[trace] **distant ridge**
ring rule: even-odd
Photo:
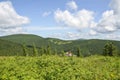
[[[64,40],[53,38],[44,38],[36,35],[30,34],[17,34],[15,35],[11,35],[0,37],[0,55],[7,55],[7,52],[8,50],[9,52],[9,55],[19,54],[20,55],[23,53],[21,45],[22,46],[24,43],[27,47],[28,45],[29,50],[32,54],[32,47],[34,43],[38,49],[39,50],[43,47],[48,47],[46,46],[50,45],[51,49],[56,50],[57,50],[58,53],[61,53],[61,51],[67,52],[68,51],[72,51],[75,55],[77,52],[78,46],[81,50],[83,52],[81,53],[85,55],[92,54],[102,54],[102,51],[104,46],[106,42],[111,41],[116,45],[120,53],[120,41],[108,40],[92,39],[86,39],[70,40]],[[4,49],[3,47],[4,45]],[[9,50],[12,50],[10,51]]]

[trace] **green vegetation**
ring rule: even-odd
[[[33,44],[33,52],[35,56],[38,56],[38,51],[34,43]]]
[[[66,52],[64,53],[71,51],[73,54],[78,55],[78,49],[79,47],[81,51],[82,51],[80,55],[84,56],[88,56],[96,54],[100,55],[103,54],[103,50],[104,46],[108,41],[113,42],[115,46],[116,46],[118,51],[117,50],[117,54],[119,54],[120,56],[120,41],[101,40],[94,39],[88,40],[73,40],[67,41],[51,38],[43,38],[39,36],[28,34],[19,34],[15,35],[11,35],[2,37],[0,37],[0,55],[3,56],[12,56],[18,54],[16,55],[22,56],[24,55],[23,44],[24,44],[27,50],[27,52],[29,56],[33,56],[37,54],[35,54],[35,52],[39,54],[36,55],[48,54],[61,54],[61,52]],[[32,44],[34,43],[35,45]]]
[[[81,48],[78,48],[77,55],[77,57],[82,57],[82,53],[80,49]]]
[[[14,42],[7,41],[5,40],[1,40],[0,38],[0,56],[10,56],[19,55],[23,55],[24,51],[23,53],[23,49],[22,45],[14,43]]]
[[[120,80],[120,58],[118,57],[112,57],[96,56],[92,56],[84,58],[72,57],[66,57],[54,56],[50,56],[42,55],[44,56],[36,57],[0,57],[0,80]]]
[[[115,56],[116,55],[117,57],[117,52],[118,54],[116,46],[111,42],[109,42],[105,44],[103,51],[103,55],[108,56]]]
[[[120,57],[119,59],[120,53],[120,41],[96,40],[79,40],[67,41],[56,39],[48,38],[44,38],[34,35],[28,35],[21,34],[17,35],[13,35],[4,37],[0,37],[0,80],[120,80]],[[83,57],[85,56],[90,56],[88,57]],[[101,56],[104,55],[106,56]]]
[[[23,54],[24,52],[23,56],[29,56],[26,45],[24,44],[22,45],[23,49]]]

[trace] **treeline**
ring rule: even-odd
[[[36,47],[35,43],[34,42],[32,46],[28,46],[24,44],[22,45],[23,51],[23,56],[40,56],[44,54],[45,55],[53,55],[57,54],[57,50],[55,49],[53,50],[50,45],[45,46],[41,47]],[[29,50],[30,50],[30,51],[29,52]],[[32,54],[31,55],[31,53],[32,53]]]
[[[67,56],[73,56],[82,57],[94,55],[90,53],[90,52],[85,54],[82,52],[86,52],[84,51],[79,47],[76,49],[76,53],[75,53],[71,51],[65,51],[63,50],[59,51],[55,48],[53,49],[49,43],[46,47],[36,47],[36,46],[33,42],[33,46],[31,46],[31,47],[24,44],[22,45],[23,51],[23,56],[35,56],[48,55],[52,55]],[[97,53],[100,55],[109,56],[120,56],[120,53],[119,53],[117,48],[114,44],[113,42],[107,42],[104,46],[102,54]],[[27,48],[29,47],[32,49]]]

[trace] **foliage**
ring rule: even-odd
[[[50,45],[48,45],[46,49],[47,54],[49,55],[53,54],[52,53]]]
[[[1,37],[0,38],[0,55],[3,56],[13,56],[19,54],[17,55],[22,56],[24,55],[23,46],[21,45],[25,44],[26,49],[27,47],[27,51],[29,54],[29,56],[31,56],[35,55],[35,51],[34,53],[33,48],[34,48],[33,43],[34,43],[38,53],[38,55],[49,54],[61,54],[61,51],[67,52],[70,51],[74,54],[77,55],[78,51],[78,48],[79,46],[81,51],[82,49],[82,55],[85,56],[93,55],[97,54],[101,55],[103,53],[103,49],[106,42],[108,42],[108,40],[100,40],[96,39],[86,40],[81,39],[79,40],[63,40],[51,38],[42,38],[42,37],[30,34],[18,34],[16,35],[12,35]],[[118,53],[120,56],[120,41],[111,41],[117,46],[118,50],[119,53]]]
[[[78,48],[77,53],[77,57],[82,57],[82,53],[79,47]]]
[[[62,50],[61,52],[61,56],[65,56],[65,52]]]
[[[106,56],[108,57],[100,56],[92,56],[84,58],[72,57],[66,57],[52,56],[48,56],[42,55],[44,56],[36,57],[0,57],[0,80],[120,80],[120,58],[118,57],[112,57]]]
[[[26,45],[24,44],[22,45],[23,49],[23,54],[24,52],[23,56],[29,56]]]
[[[1,40],[0,38],[0,56],[12,56],[17,55],[18,52],[18,55],[23,55],[23,49],[22,45],[14,43],[15,42],[11,42],[6,40]]]
[[[117,52],[116,47],[113,43],[114,42],[109,42],[105,44],[103,51],[103,55],[108,56],[106,55],[111,56],[112,56],[118,53],[116,53],[116,50]]]
[[[34,56],[38,56],[38,51],[34,43],[33,44],[33,53],[36,55]]]

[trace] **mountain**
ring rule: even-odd
[[[9,56],[10,55],[19,54],[19,55],[23,54],[23,49],[22,45],[25,44],[28,49],[28,51],[32,56],[33,52],[33,45],[34,43],[37,48],[39,53],[43,53],[41,51],[44,47],[45,49],[49,46],[51,49],[51,50],[55,52],[56,51],[58,53],[70,51],[74,53],[75,55],[77,52],[78,48],[80,48],[82,54],[86,56],[88,55],[95,54],[102,54],[102,51],[104,47],[105,43],[109,42],[107,41],[112,41],[117,47],[120,53],[120,41],[106,40],[93,39],[89,40],[82,39],[76,40],[62,40],[54,38],[43,38],[39,36],[30,34],[15,34],[17,35],[12,35],[1,37],[0,38],[0,55],[7,55],[8,53],[6,52],[9,52]]]
[[[31,46],[33,45],[33,43],[37,46],[39,47],[41,45],[45,45],[49,42],[45,40],[47,39],[45,39],[39,36],[31,34],[15,34],[17,35],[12,35],[1,37],[1,39],[9,41],[16,43],[23,44]]]
[[[17,55],[17,53],[21,54],[21,56],[23,52],[22,47],[21,45],[16,43],[5,40],[0,39],[0,56],[5,56],[9,55],[14,56],[12,55]]]

